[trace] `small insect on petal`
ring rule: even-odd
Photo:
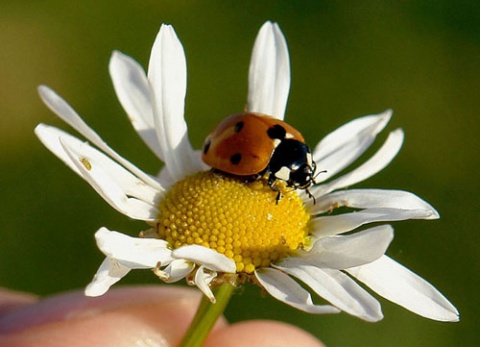
[[[84,158],[81,158],[80,161],[87,170],[90,171],[92,168],[92,166],[88,159]]]

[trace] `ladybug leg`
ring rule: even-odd
[[[276,178],[273,174],[264,171],[264,172],[260,173],[264,176],[263,177],[267,179],[267,183],[268,185],[271,189],[276,191],[278,189],[275,189],[275,184],[277,179]]]
[[[277,195],[275,199],[277,205],[283,195],[280,190],[276,185],[277,179],[273,174],[270,174],[267,181],[269,188],[277,192]]]
[[[314,206],[316,204],[316,200],[315,198],[308,189],[307,187],[305,190],[309,198],[311,198],[313,201]]]
[[[283,196],[283,195],[279,190],[275,200],[276,201],[276,205],[278,205],[278,203]]]

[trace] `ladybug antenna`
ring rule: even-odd
[[[317,172],[315,176],[314,176],[312,180],[315,184],[316,183],[315,180],[319,174],[323,173],[327,173],[327,170],[324,170]]]

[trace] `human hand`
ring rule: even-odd
[[[85,297],[81,291],[58,295],[43,299],[39,299],[32,295],[4,290],[0,290],[0,347],[22,347],[33,346],[40,347],[47,346],[51,347],[64,346],[76,347],[87,346],[117,347],[128,346],[174,346],[179,343],[195,313],[201,293],[188,287],[164,286],[125,287],[113,289],[103,296],[96,298]],[[222,318],[217,323],[205,343],[205,347],[226,346],[307,346],[323,347],[319,341],[305,331],[287,324],[273,321],[259,320],[229,324]]]

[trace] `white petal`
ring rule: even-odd
[[[194,157],[196,160],[196,166],[198,169],[198,171],[206,171],[211,169],[211,167],[204,163],[202,159],[202,150],[195,150],[194,153]]]
[[[454,322],[459,320],[459,314],[456,308],[435,288],[429,283],[400,264],[386,256],[383,256],[375,262],[347,270],[352,275],[383,297],[421,316],[440,321],[452,321]]]
[[[131,269],[140,269],[155,268],[158,263],[167,264],[172,260],[171,256],[171,252],[168,248],[167,242],[159,239],[141,238],[136,238],[125,235],[118,232],[108,230],[107,228],[101,228],[96,232],[95,236],[98,247],[106,256],[114,259],[123,265]]]
[[[260,30],[255,42],[252,54],[249,72],[248,111],[261,113],[273,116],[280,119],[284,118],[285,111],[290,87],[290,68],[289,55],[286,41],[277,23],[266,22]]]
[[[67,148],[74,148],[78,157],[85,159],[93,165],[99,165],[106,174],[121,187],[125,194],[139,199],[153,205],[157,205],[159,199],[161,198],[163,191],[150,186],[132,174],[107,156],[96,149],[65,132],[57,128],[42,124],[39,124],[35,129],[35,133],[46,147],[74,171],[84,179],[83,173],[77,168],[77,164],[72,160],[61,144],[60,137],[63,143],[67,144]]]
[[[370,115],[355,119],[345,124],[332,132],[319,142],[313,152],[313,158],[321,170],[327,171],[317,176],[317,182],[322,182],[333,176],[349,165],[368,149],[375,139],[377,134],[383,130],[391,118],[392,110],[388,110],[383,113],[378,115]]]
[[[171,174],[166,166],[164,166],[157,175],[158,179],[161,183],[165,190],[167,190],[176,183],[177,179]],[[200,150],[195,150],[194,153],[195,161],[194,165],[198,168],[198,171],[206,171],[211,169],[211,167],[210,167],[203,162],[202,157],[202,151]]]
[[[131,269],[127,267],[122,265],[115,260],[107,257],[102,263],[100,267],[94,277],[91,283],[86,287],[85,291],[85,295],[91,297],[95,297],[100,296],[106,293],[111,286],[117,282],[127,274]]]
[[[184,106],[187,80],[186,71],[186,62],[183,48],[172,27],[163,24],[153,46],[150,58],[148,73],[148,77],[152,90],[155,123],[156,131],[166,165],[172,176],[179,180],[196,171],[193,150],[188,139],[187,126],[184,117]]]
[[[157,176],[162,185],[165,189],[165,190],[169,190],[175,183],[175,179],[171,174],[166,166],[163,166]]]
[[[338,308],[350,314],[371,322],[380,321],[383,317],[380,305],[377,300],[370,295],[350,278],[340,271],[325,269],[321,269],[305,264],[298,264],[294,267],[290,267],[276,266],[276,267],[297,278],[306,284],[320,296]]]
[[[74,137],[67,133],[59,129],[44,124],[40,124],[36,126],[34,131],[37,136],[44,145],[48,149],[55,155],[71,169],[76,173],[83,178],[83,176],[76,166],[65,151],[59,140],[61,136],[67,141],[73,143],[71,144],[77,143],[82,146],[83,142]]]
[[[335,235],[353,230],[365,224],[377,222],[381,222],[398,221],[412,219],[429,219],[432,213],[428,210],[406,210],[383,208],[373,208],[360,211],[330,216],[318,217],[313,220],[313,225],[314,235],[317,237],[331,235]]]
[[[226,256],[215,251],[209,248],[198,245],[187,245],[176,249],[172,251],[172,256],[177,259],[184,259],[192,262],[198,264],[204,265],[208,269],[214,271],[230,273],[236,273],[236,266],[234,261]]]
[[[110,60],[109,69],[111,78],[119,101],[127,113],[132,124],[139,135],[161,161],[163,157],[160,145],[156,132],[154,121],[151,98],[151,94],[148,80],[142,67],[134,60],[118,51],[114,51]]]
[[[161,188],[156,180],[153,179],[117,153],[102,140],[99,135],[95,133],[65,101],[51,89],[45,86],[40,86],[38,89],[40,96],[46,105],[63,120],[112,158],[138,177],[153,187],[157,187]]]
[[[354,170],[349,173],[334,180],[326,184],[316,186],[309,190],[319,201],[320,197],[334,190],[352,185],[373,176],[387,166],[396,155],[400,149],[405,135],[401,129],[396,130],[391,132],[383,145],[370,159]],[[328,167],[324,169],[328,171]],[[317,165],[321,165],[318,162]]]
[[[324,196],[311,207],[311,215],[323,213],[343,206],[360,209],[371,208],[389,208],[393,209],[424,210],[429,212],[429,216],[425,219],[435,219],[439,218],[438,212],[429,204],[417,196],[409,192],[398,190],[366,189],[350,189],[352,190],[337,191]]]
[[[261,268],[254,273],[259,282],[265,289],[268,293],[278,300],[283,302],[293,307],[306,312],[317,314],[337,313],[341,312],[336,308],[329,305],[317,305],[313,304],[310,294],[297,283],[287,275],[273,268]]]
[[[383,256],[393,238],[393,228],[388,225],[383,225],[348,235],[325,237],[318,239],[310,250],[302,252],[298,252],[298,257],[286,258],[277,264],[284,266],[293,267],[300,263],[308,264],[323,268],[329,268],[342,270],[348,268],[365,264],[373,261]]]
[[[206,268],[202,264],[198,269],[195,275],[195,283],[198,288],[209,298],[212,303],[213,303],[217,302],[211,290],[209,285],[212,280],[216,277],[216,273],[206,272]]]
[[[195,264],[191,262],[181,259],[174,259],[166,268],[160,271],[156,271],[157,275],[161,276],[161,279],[168,283],[173,283],[178,281],[184,278],[192,272],[195,268]]]
[[[120,185],[104,169],[99,162],[90,161],[73,148],[69,147],[67,143],[60,138],[60,142],[70,159],[84,178],[104,199],[107,202],[114,208],[123,214],[131,218],[146,221],[153,221],[157,219],[159,211],[155,206],[147,202],[134,198],[128,197]]]

